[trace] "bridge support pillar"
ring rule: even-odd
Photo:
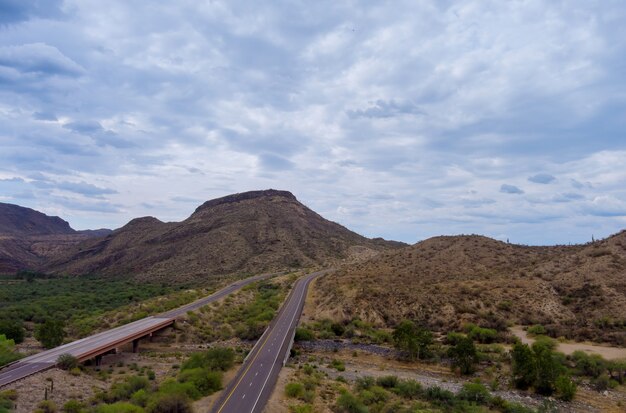
[[[132,341],[132,351],[133,353],[137,353],[138,351],[139,343],[139,339],[136,339]]]
[[[97,355],[95,358],[95,366],[100,366],[102,362],[102,355]]]

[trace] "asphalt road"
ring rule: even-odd
[[[212,302],[216,301],[248,284],[271,276],[271,274],[266,274],[238,281],[211,295],[174,310],[154,316],[149,317],[103,332],[24,358],[0,371],[0,387],[54,366],[59,356],[66,353],[82,359],[104,353],[111,348],[131,341],[139,336],[155,331],[165,326],[172,324],[175,319],[189,311],[197,309]]]
[[[275,385],[279,374],[291,346],[297,324],[303,308],[309,284],[315,278],[330,271],[326,270],[307,275],[297,281],[285,303],[264,334],[257,342],[245,361],[236,377],[232,380],[221,398],[212,409],[212,413],[248,413],[261,412],[270,396]]]

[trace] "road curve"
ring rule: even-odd
[[[325,274],[331,270],[326,270],[309,274],[297,281],[279,312],[263,335],[257,342],[236,376],[231,382],[211,411],[213,413],[248,413],[261,412],[270,396],[278,378],[278,374],[283,365],[291,346],[297,324],[303,308],[309,284],[315,278]]]
[[[238,281],[208,296],[179,308],[154,316],[147,317],[125,325],[109,330],[24,358],[0,371],[0,387],[4,386],[28,376],[53,367],[61,354],[70,354],[81,360],[105,353],[111,349],[151,333],[172,324],[176,318],[186,313],[218,300],[250,283],[272,276],[274,274],[265,274]]]

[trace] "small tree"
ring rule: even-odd
[[[64,324],[61,320],[57,320],[47,319],[44,323],[39,325],[36,330],[35,334],[35,338],[43,344],[47,348],[51,348],[59,346],[62,343],[65,336],[64,328]]]
[[[396,327],[393,333],[393,337],[396,347],[407,352],[411,359],[423,359],[430,356],[429,346],[433,343],[432,333],[426,329],[416,326],[412,321],[404,320]]]
[[[475,366],[478,362],[478,354],[475,346],[472,340],[466,336],[457,341],[457,343],[449,348],[448,355],[452,362],[453,369],[458,368],[462,374],[470,374],[474,372]]]
[[[19,344],[23,342],[25,334],[25,331],[22,322],[17,320],[2,320],[0,323],[0,334],[5,335],[7,339],[14,340],[15,344]]]
[[[558,360],[555,353],[549,345],[544,345],[537,340],[533,345],[533,349],[537,374],[536,381],[534,386],[537,393],[545,395],[549,395],[553,393],[555,389],[555,384],[558,377],[564,373],[565,368]]]
[[[569,401],[573,400],[577,390],[577,386],[575,382],[574,382],[568,377],[564,375],[560,375],[556,380],[555,385],[556,390],[558,394],[559,398],[565,401]]]
[[[58,357],[57,362],[58,367],[64,370],[70,370],[74,368],[78,367],[79,363],[77,358],[71,354],[65,353],[66,354],[62,354]]]
[[[536,369],[533,352],[531,350],[529,346],[516,341],[511,352],[512,360],[512,373],[515,386],[520,389],[527,389],[532,386],[536,379]]]

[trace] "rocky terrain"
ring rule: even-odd
[[[256,273],[280,269],[330,265],[359,256],[371,256],[379,251],[404,247],[402,243],[368,239],[322,217],[299,202],[294,195],[286,191],[266,190],[232,195],[209,201],[198,207],[190,217],[181,222],[164,223],[153,217],[137,218],[105,237],[82,242],[51,261],[45,269],[58,273],[119,275],[130,274],[153,279],[162,278],[172,282],[215,274],[236,273]]]
[[[106,235],[111,231],[104,229],[98,230],[76,231],[70,227],[69,223],[56,216],[49,216],[35,210],[11,204],[0,203],[0,274],[9,273],[24,269],[34,269],[42,266],[53,256],[58,254],[66,248],[88,238]]]
[[[501,330],[512,324],[544,324],[552,336],[565,336],[584,340],[605,341],[626,346],[626,231],[603,240],[585,245],[574,246],[532,247],[510,244],[479,236],[435,237],[397,251],[388,251],[369,260],[346,266],[334,275],[319,279],[315,299],[317,317],[344,320],[359,318],[384,326],[392,326],[402,319],[412,319],[435,330],[448,331],[460,329],[463,324],[471,322]]]

